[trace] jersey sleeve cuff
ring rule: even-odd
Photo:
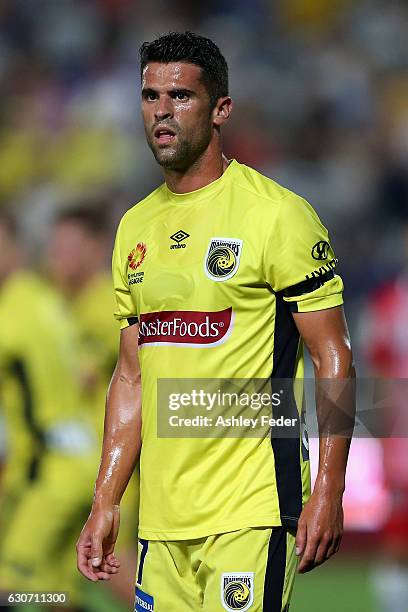
[[[312,292],[297,296],[284,297],[284,301],[288,303],[289,309],[293,312],[310,312],[322,310],[343,305],[343,282],[339,275],[335,275],[331,280]]]
[[[118,320],[120,324],[120,330],[124,329],[136,323],[138,323],[139,320],[137,316],[130,316],[132,317],[124,318],[118,318]]]

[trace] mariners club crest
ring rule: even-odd
[[[212,238],[209,245],[206,256],[204,266],[207,277],[215,281],[225,281],[234,276],[238,269],[242,250],[242,240],[238,239],[222,238]]]
[[[221,601],[225,610],[230,611],[237,611],[244,612],[249,609],[253,602],[254,594],[254,572],[242,573],[231,572],[222,574],[221,579]]]

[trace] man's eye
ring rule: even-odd
[[[188,98],[187,94],[183,92],[176,92],[174,97],[178,100],[187,100]]]
[[[157,97],[156,94],[152,93],[150,93],[146,95],[146,99],[149,101],[154,101],[156,98]]]

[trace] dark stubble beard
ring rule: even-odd
[[[161,148],[154,143],[151,133],[146,133],[147,141],[150,148],[158,164],[167,170],[184,171],[193,165],[202,155],[209,145],[212,137],[212,126],[209,124],[201,128],[199,132],[197,130],[177,131],[177,142],[173,145]]]

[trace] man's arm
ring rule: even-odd
[[[317,418],[319,427],[319,469],[313,492],[310,499],[305,506],[299,520],[296,541],[296,552],[301,558],[298,568],[300,573],[309,571],[329,558],[338,550],[343,532],[343,517],[342,500],[345,484],[345,475],[355,409],[354,390],[354,382],[355,374],[349,336],[342,306],[319,311],[293,314],[296,325],[309,351],[315,369]]]
[[[141,444],[141,401],[140,370],[138,358],[138,339],[139,325],[135,324],[124,329],[121,333],[118,362],[112,377],[107,396],[102,457],[96,484],[91,512],[77,543],[77,563],[79,571],[91,581],[108,580],[111,574],[118,573],[119,563],[113,553],[119,527],[119,504],[139,456]]]

